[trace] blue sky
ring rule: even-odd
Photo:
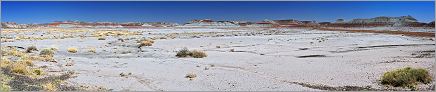
[[[388,1],[384,2],[380,1],[373,2],[369,1],[361,1],[355,2],[345,1],[339,2],[327,1],[284,1],[276,2],[266,1],[222,2],[216,2],[212,1],[202,2],[197,1],[187,2],[168,2],[162,1],[158,2],[142,1],[62,1],[41,1],[37,2],[25,1],[3,1],[1,6],[2,14],[1,18],[2,22],[33,23],[48,23],[53,21],[74,20],[92,22],[100,21],[121,22],[156,22],[158,21],[183,23],[193,19],[231,20],[236,20],[259,21],[266,19],[287,19],[310,20],[315,20],[321,22],[327,21],[332,22],[339,18],[350,20],[356,18],[370,18],[378,16],[401,16],[410,15],[422,22],[427,22],[434,21],[435,11],[434,1]]]

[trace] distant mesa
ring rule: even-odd
[[[347,27],[374,27],[379,26],[398,27],[416,27],[427,26],[431,26],[431,23],[421,23],[416,20],[418,19],[413,18],[413,17],[409,15],[407,16],[394,17],[390,17],[382,16],[373,18],[365,19],[354,19],[350,21],[347,22],[343,19],[337,19],[335,23],[330,23],[332,24],[327,23],[323,23],[323,25],[328,26]],[[434,28],[434,25],[433,26]]]
[[[210,19],[195,19],[183,24],[163,22],[127,22],[123,23],[107,22],[91,22],[69,21],[56,21],[51,23],[43,24],[19,24],[12,22],[1,22],[2,28],[15,28],[19,29],[26,28],[38,28],[42,27],[57,28],[137,28],[160,27],[216,27],[220,28],[243,27],[262,27],[266,28],[271,27],[434,27],[434,21],[429,23],[424,23],[418,22],[418,20],[409,15],[408,16],[392,17],[382,16],[373,18],[365,19],[354,19],[347,21],[344,19],[337,19],[334,23],[328,22],[317,22],[313,20],[298,20],[294,19],[274,20],[270,20],[266,19],[262,21],[253,22],[247,21],[235,21],[221,20],[217,21]]]

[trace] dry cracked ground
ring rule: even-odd
[[[84,89],[89,90],[138,91],[193,91],[198,90],[241,91],[302,91],[325,90],[402,90],[404,89],[381,85],[379,81],[384,72],[403,67],[418,67],[428,69],[432,74],[434,63],[434,56],[435,48],[434,38],[424,37],[416,37],[377,33],[352,33],[344,31],[326,31],[307,28],[294,29],[282,28],[239,28],[229,29],[207,28],[151,28],[149,29],[18,29],[2,30],[2,47],[14,48],[20,51],[25,51],[27,47],[34,46],[40,50],[28,54],[38,54],[43,48],[54,48],[53,60],[34,62],[33,67],[43,68],[45,76],[52,76],[66,74],[71,74],[68,78],[61,79],[64,84],[72,88],[55,86],[60,90]],[[207,58],[176,57],[176,52],[184,48],[206,52]],[[430,84],[419,84],[419,90],[434,90],[434,81]],[[153,40],[152,44],[140,46],[138,42],[142,39],[149,39]],[[11,90],[19,90],[18,87],[11,87]]]

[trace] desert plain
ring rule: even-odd
[[[167,27],[169,28],[119,29],[65,28],[4,29],[2,31],[2,51],[9,50],[25,52],[28,47],[34,46],[38,49],[25,55],[38,57],[43,49],[54,49],[53,55],[48,59],[41,59],[33,60],[31,67],[40,69],[44,72],[33,80],[43,82],[46,77],[69,75],[65,77],[51,77],[59,80],[56,90],[75,90],[79,89],[90,90],[133,91],[310,91],[331,90],[335,91],[348,90],[405,90],[407,89],[385,86],[380,84],[380,78],[385,72],[400,68],[409,67],[423,68],[429,70],[432,75],[435,55],[434,29],[421,29],[425,35],[417,34],[400,33],[384,32],[385,31],[402,31],[400,30],[372,30],[381,32],[330,30],[318,28],[187,28]],[[201,58],[185,57],[177,57],[177,52],[183,49],[205,52],[206,56]],[[25,78],[21,81],[9,82],[12,89],[30,90],[39,88],[30,86],[37,83],[26,83]],[[434,90],[434,82],[427,84],[418,84],[418,90]],[[17,60],[17,56],[2,55],[2,59]],[[143,39],[153,41],[147,45],[140,45]],[[20,75],[8,74],[13,77]]]

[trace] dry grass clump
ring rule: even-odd
[[[40,51],[40,59],[43,61],[55,61],[53,57],[55,53],[56,50],[57,52],[57,49],[55,48],[46,48]]]
[[[40,55],[49,56],[53,56],[55,52],[55,49],[51,48],[46,48],[40,51]]]
[[[186,57],[190,56],[196,58],[200,58],[207,57],[207,54],[205,52],[197,50],[190,51],[186,48],[182,48],[184,49],[179,50],[176,55],[176,57]]]
[[[77,48],[69,47],[71,48],[67,48],[67,51],[71,53],[75,53],[79,50]]]
[[[33,65],[32,61],[29,60],[23,61],[10,62],[9,60],[2,60],[1,63],[1,68],[5,68],[10,69],[12,73],[20,74],[22,75],[26,75],[32,77],[42,75],[43,71],[39,69],[35,69],[30,66],[34,66]]]
[[[207,54],[205,52],[197,50],[193,50],[192,52],[191,50],[191,56],[195,58],[200,58],[207,57]]]
[[[139,45],[139,48],[145,46],[153,46],[151,45],[155,42],[153,40],[149,39],[143,39],[138,41]]]
[[[186,57],[191,55],[191,52],[186,48],[182,48],[184,49],[179,50],[176,55],[176,57]]]
[[[36,46],[31,46],[27,48],[26,51],[28,53],[32,53],[32,51],[38,51],[38,48],[37,50]]]
[[[20,61],[19,62],[15,62],[11,64],[9,64],[11,65],[7,67],[10,68],[13,73],[15,73],[25,75],[34,75],[35,71],[33,71],[32,70],[29,66],[32,66],[33,64],[32,62]],[[38,72],[38,71],[35,72],[37,72],[39,73],[35,75],[40,75],[41,73],[41,71]]]
[[[140,43],[140,47],[145,46],[152,46],[153,42],[147,41],[143,41]]]
[[[431,82],[432,81],[432,77],[431,77],[426,69],[421,68],[417,68],[405,67],[407,68],[398,69],[384,73],[384,74],[381,79],[381,84],[386,85],[390,85],[396,87],[405,87],[409,88],[413,90],[417,87],[415,87],[418,83],[422,83],[426,84]]]

